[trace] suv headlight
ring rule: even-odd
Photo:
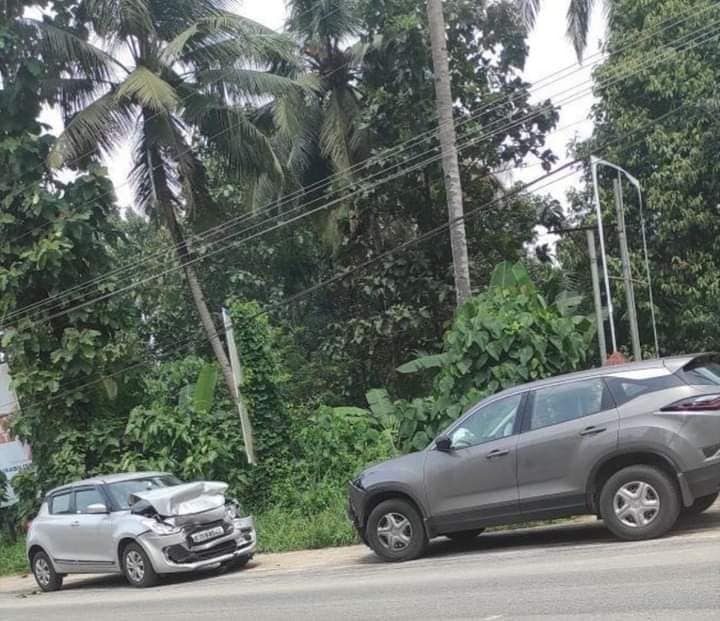
[[[226,519],[231,521],[238,518],[244,517],[243,511],[240,503],[235,500],[232,500],[226,503],[225,510],[225,515]]]
[[[154,533],[160,535],[174,535],[182,532],[182,529],[167,523],[151,519],[142,520],[142,524]]]

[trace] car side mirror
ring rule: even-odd
[[[442,434],[436,438],[435,442],[435,446],[437,450],[445,452],[450,452],[452,449],[452,442],[449,436]]]
[[[107,514],[108,510],[105,504],[99,503],[96,504],[92,504],[88,506],[86,510],[88,514]]]

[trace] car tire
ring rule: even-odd
[[[427,537],[422,519],[416,508],[407,501],[400,499],[392,499],[381,502],[373,509],[367,521],[365,535],[370,547],[382,560],[390,562],[401,562],[415,559],[423,553],[427,543]]]
[[[145,588],[153,586],[158,583],[158,575],[155,571],[146,552],[139,544],[132,542],[125,546],[122,553],[122,564],[123,572],[127,580],[130,585],[139,588]]]
[[[33,574],[38,585],[42,591],[47,592],[58,591],[62,586],[64,577],[56,572],[48,555],[43,551],[38,551],[33,555],[31,565]]]
[[[624,540],[642,540],[660,537],[669,531],[674,525],[679,515],[681,506],[679,490],[669,475],[654,466],[637,465],[624,468],[610,477],[603,487],[600,496],[600,510],[605,524],[614,535]]]
[[[683,513],[687,515],[699,515],[714,505],[720,495],[720,492],[702,497],[696,499],[691,506],[683,508]]]
[[[471,542],[486,529],[480,528],[479,529],[475,529],[455,532],[451,533],[446,533],[445,536],[453,542],[456,543],[466,544]]]

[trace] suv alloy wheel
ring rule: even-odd
[[[423,522],[417,510],[407,501],[400,499],[392,499],[381,502],[373,509],[367,521],[365,534],[369,544],[373,551],[384,560],[400,562],[414,559],[421,555],[425,548],[427,540]]]
[[[600,496],[600,508],[602,517],[607,527],[618,537],[628,540],[643,540],[662,536],[675,524],[680,512],[680,502],[679,491],[670,477],[660,469],[645,465],[625,467],[610,477],[603,487]]]

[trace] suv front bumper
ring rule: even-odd
[[[158,535],[149,531],[138,538],[148,555],[156,572],[161,574],[194,571],[243,557],[252,557],[255,552],[257,544],[257,537],[253,517],[237,518],[232,521],[232,530],[224,535],[201,544],[192,544],[185,532],[172,535]]]

